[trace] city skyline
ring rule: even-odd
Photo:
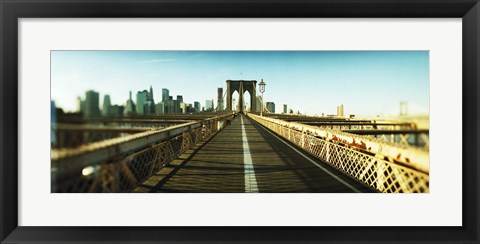
[[[213,99],[217,105],[217,89],[222,87],[225,92],[225,81],[229,79],[250,80],[264,80],[267,84],[264,95],[265,101],[277,104],[287,104],[292,110],[313,115],[336,114],[337,105],[343,104],[345,108],[345,115],[352,114],[363,116],[386,115],[398,115],[400,102],[407,101],[409,114],[428,114],[429,102],[429,62],[428,51],[234,51],[51,51],[52,100],[67,112],[77,111],[76,98],[83,97],[87,90],[94,90],[100,93],[99,107],[102,107],[104,95],[109,95],[111,105],[125,105],[130,91],[135,94],[153,85],[154,101],[162,101],[163,88],[169,89],[170,96],[182,95],[186,103],[200,102]]]

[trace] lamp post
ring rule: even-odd
[[[263,116],[263,93],[265,92],[265,88],[266,84],[263,80],[263,78],[259,84],[259,86],[260,92],[262,96],[260,116]]]

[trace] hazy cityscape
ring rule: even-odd
[[[51,135],[52,157],[52,192],[136,192],[140,193],[207,192],[429,192],[429,96],[428,51],[113,51],[52,51]]]
[[[100,94],[93,90],[86,91],[84,97],[77,97],[77,109],[72,113],[79,113],[86,117],[109,116],[117,117],[128,116],[148,116],[170,114],[187,114],[205,112],[225,111],[225,106],[223,101],[225,95],[222,87],[217,88],[217,100],[205,100],[203,107],[201,102],[197,101],[189,103],[184,100],[182,95],[176,95],[176,99],[170,95],[168,88],[161,88],[161,98],[159,102],[156,102],[152,85],[148,90],[138,91],[133,97],[131,90],[125,103],[120,105],[111,103],[110,95],[106,94],[103,97],[103,103],[100,105]],[[266,102],[266,109],[275,114],[275,102]],[[261,97],[256,96],[257,105],[254,112],[260,112]],[[281,113],[295,113],[292,109],[288,110],[287,104],[283,104],[283,109]],[[238,105],[233,99],[234,109]],[[343,104],[341,114],[336,114],[343,117]],[[54,100],[52,101],[52,105],[56,108]],[[60,112],[65,112],[59,106]],[[248,103],[243,106],[248,108]]]

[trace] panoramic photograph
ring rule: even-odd
[[[429,51],[221,51],[65,50],[52,50],[50,54],[51,62],[51,193],[429,193],[429,173],[430,169],[429,148]]]

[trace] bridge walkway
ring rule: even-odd
[[[254,192],[266,193],[283,192],[333,192],[337,193],[360,192],[371,192],[370,188],[361,184],[283,140],[241,113],[230,124],[203,143],[189,150],[142,184],[133,191],[138,192],[166,192],[203,193],[226,192],[231,193]]]

